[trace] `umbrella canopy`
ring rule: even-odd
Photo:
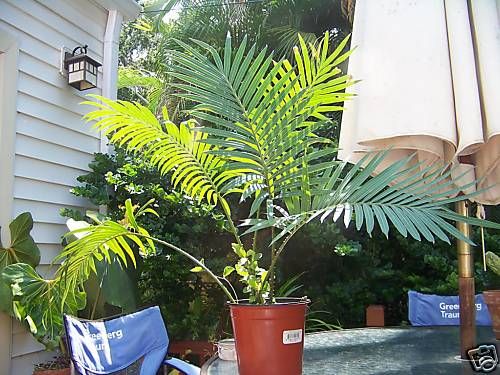
[[[356,4],[351,44],[358,49],[350,58],[349,73],[362,81],[349,90],[358,95],[357,99],[346,103],[342,121],[339,157],[344,160],[358,162],[366,152],[392,148],[386,163],[391,163],[416,152],[415,162],[421,162],[421,168],[440,162],[456,166],[454,176],[466,175],[458,180],[461,186],[469,181],[480,180],[473,189],[492,187],[474,198],[479,203],[497,205],[500,200],[500,0],[485,0],[477,1],[457,0],[434,1],[390,0],[376,1],[358,0]]]
[[[453,165],[453,177],[460,186],[468,185],[466,193],[479,192],[474,198],[478,203],[494,205],[500,203],[500,0],[418,0],[357,0],[354,13],[352,45],[359,48],[349,60],[349,73],[362,82],[350,88],[357,98],[346,103],[341,126],[339,158],[356,163],[368,152],[387,149],[391,150],[385,161],[387,165],[414,153],[418,156],[412,160],[422,168],[439,163]],[[471,249],[464,241],[457,241],[458,250],[461,338],[461,356],[466,359],[468,350],[475,346],[474,267]],[[463,223],[457,223],[458,228],[464,235],[469,236],[469,226]],[[457,207],[460,214],[467,215],[466,205],[462,202]]]

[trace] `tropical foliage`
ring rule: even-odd
[[[496,254],[492,252],[487,252],[486,255],[486,261],[488,266],[491,271],[500,276],[500,257]]]
[[[327,33],[320,43],[307,45],[303,40],[295,51],[296,66],[284,59],[275,62],[265,49],[257,53],[255,45],[247,47],[245,38],[238,48],[233,49],[229,34],[221,57],[213,47],[201,41],[193,41],[196,47],[177,41],[184,51],[170,51],[174,67],[171,73],[179,82],[174,84],[179,96],[194,103],[189,113],[200,125],[191,120],[176,126],[164,111],[161,122],[145,107],[140,104],[95,97],[100,100],[86,103],[98,108],[86,116],[87,121],[96,121],[94,127],[108,136],[111,142],[148,159],[164,174],[172,172],[172,181],[192,198],[222,207],[236,242],[234,250],[243,261],[234,267],[242,278],[253,301],[260,303],[273,298],[273,281],[276,262],[290,239],[303,225],[317,218],[322,221],[331,216],[334,221],[343,216],[346,227],[354,218],[357,231],[364,227],[370,234],[376,223],[387,236],[390,222],[404,236],[434,241],[435,237],[447,241],[449,235],[469,241],[446,220],[462,220],[474,224],[498,228],[498,224],[462,217],[447,208],[448,204],[468,197],[444,198],[455,195],[458,190],[453,184],[444,182],[451,172],[441,168],[427,169],[420,174],[410,158],[395,163],[375,177],[371,177],[374,168],[384,160],[384,152],[369,156],[346,172],[344,164],[333,159],[335,151],[328,140],[314,133],[328,118],[323,113],[343,109],[338,104],[350,98],[343,90],[354,82],[348,76],[342,76],[336,65],[348,57],[350,52],[342,53],[342,46],[329,53]],[[251,227],[244,233],[254,233],[252,249],[246,250],[232,218],[227,196],[232,193],[239,193],[242,201],[250,197],[253,201],[248,219],[242,224]],[[84,247],[90,251],[96,246],[129,234],[108,224],[90,227],[88,241],[74,244],[74,252]],[[204,264],[171,244],[163,243],[174,250],[183,253],[217,281],[230,300],[236,299],[225,286]],[[260,256],[258,250],[270,244],[270,263],[267,272],[254,264]],[[257,232],[269,229],[272,234],[267,244],[259,244]],[[132,232],[138,241],[152,238]],[[227,269],[224,278],[230,274],[231,269]]]
[[[227,31],[231,33],[233,47],[238,47],[244,40],[250,45],[255,44],[259,51],[266,47],[278,57],[286,56],[290,61],[294,61],[293,47],[300,44],[299,36],[307,43],[316,43],[328,30],[330,53],[348,35],[350,26],[343,14],[347,1],[333,0],[279,0],[248,1],[240,2],[229,1],[181,0],[159,0],[145,2],[143,16],[135,22],[127,24],[121,37],[120,46],[119,97],[128,100],[136,100],[145,105],[156,114],[160,114],[162,105],[166,105],[173,120],[185,120],[182,110],[188,108],[191,104],[172,95],[175,90],[169,84],[176,80],[167,73],[171,70],[171,61],[168,57],[168,51],[174,49],[181,50],[175,39],[187,41],[191,38],[203,41],[220,52],[224,49],[224,42]]]
[[[0,273],[9,265],[22,262],[30,265],[34,267],[38,265],[40,260],[40,252],[33,239],[30,234],[33,227],[33,221],[30,213],[22,213],[9,224],[11,243],[9,247],[4,247],[0,240]],[[13,315],[12,295],[9,285],[0,279],[0,310]]]
[[[184,40],[194,38],[216,47],[219,51],[223,49],[222,42],[228,30],[233,36],[235,45],[239,46],[245,36],[260,49],[267,45],[270,49],[278,51],[279,57],[285,56],[292,57],[290,53],[293,46],[299,43],[298,35],[308,42],[314,42],[323,35],[326,31],[330,31],[331,42],[337,38],[343,39],[346,35],[349,25],[344,11],[347,1],[333,0],[271,0],[238,2],[217,0],[157,0],[145,3],[145,16],[136,23],[136,27],[146,32],[163,34],[168,37]]]
[[[62,328],[62,312],[75,313],[85,306],[85,297],[81,288],[68,289],[65,281],[55,282],[51,280],[46,280],[35,271],[35,267],[40,263],[40,252],[30,234],[33,227],[33,220],[30,213],[22,213],[10,223],[11,244],[8,248],[4,248],[0,245],[1,272],[0,285],[1,303],[0,308],[4,311],[27,325],[34,337],[50,349],[58,346]]]
[[[114,264],[118,258],[123,265],[136,262],[136,257],[130,245],[124,240],[124,236],[133,243],[138,244],[144,255],[154,250],[153,243],[148,240],[137,241],[137,235],[148,236],[148,232],[137,224],[136,217],[148,213],[155,213],[148,206],[134,207],[127,200],[125,218],[119,222],[114,222],[103,219],[94,214],[89,214],[101,227],[103,236],[110,231],[120,234],[114,238],[107,237],[106,243],[100,243],[98,238],[86,236],[88,224],[84,223],[76,224],[80,227],[65,235],[68,241],[75,237],[79,239],[69,243],[61,254],[52,263],[62,263],[53,276],[48,279],[36,271],[40,258],[40,253],[30,234],[34,222],[30,213],[20,214],[10,225],[12,244],[7,248],[0,248],[1,272],[0,285],[2,296],[0,308],[28,326],[30,331],[36,339],[50,349],[60,347],[60,338],[63,332],[63,323],[62,318],[64,313],[73,315],[85,308],[87,299],[84,283],[93,275],[102,273],[99,269],[106,268],[108,272],[114,268],[102,263]],[[86,243],[93,251],[80,251],[76,254],[72,251],[75,241],[79,244]],[[124,298],[120,297],[108,301],[121,306]],[[120,295],[125,297],[127,292]]]
[[[300,281],[305,285],[301,292],[317,303],[315,309],[329,311],[324,319],[335,324],[339,323],[345,328],[365,326],[365,310],[368,305],[375,304],[385,306],[385,321],[388,326],[408,324],[408,291],[413,290],[425,293],[444,295],[458,295],[458,266],[456,245],[440,241],[433,243],[425,241],[416,241],[409,236],[405,238],[391,227],[388,239],[376,225],[371,235],[363,231],[357,231],[354,225],[344,228],[330,222],[311,221],[288,243],[286,252],[291,256],[282,258],[279,264],[280,280],[307,269]],[[500,278],[490,271],[484,272],[480,252],[477,247],[475,253],[475,286],[477,294],[484,290],[499,288]],[[486,249],[497,249],[500,238],[500,231],[488,230],[485,234]],[[473,230],[470,236],[477,244],[480,240],[479,230]],[[488,216],[493,221],[498,222],[498,217],[491,208]],[[339,233],[343,235],[346,245],[338,246],[343,237]]]

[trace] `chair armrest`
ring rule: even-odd
[[[167,365],[173,367],[178,370],[186,374],[187,375],[200,375],[200,368],[196,366],[176,358],[171,357],[164,360],[164,365]]]

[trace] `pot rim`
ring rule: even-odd
[[[268,303],[262,304],[248,303],[249,299],[240,299],[235,302],[227,301],[227,305],[232,306],[236,306],[261,307],[259,308],[266,307],[278,306],[310,304],[311,300],[306,296],[302,297],[277,297],[275,303]]]
[[[216,343],[217,348],[225,349],[227,350],[231,350],[235,348],[235,339],[233,338],[229,339],[224,339],[217,342]]]

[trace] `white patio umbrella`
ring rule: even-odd
[[[339,158],[357,163],[367,152],[389,148],[392,150],[385,162],[390,163],[416,152],[415,162],[422,162],[421,168],[437,163],[450,163],[455,167],[455,176],[467,174],[459,179],[460,185],[479,179],[474,189],[492,188],[474,197],[478,203],[495,205],[500,202],[500,0],[417,0],[357,0],[354,15],[352,45],[357,47],[349,62],[349,74],[362,81],[349,90],[359,96],[354,100],[346,103],[342,121]],[[461,333],[461,356],[475,344],[474,274],[471,251],[467,244],[458,242],[459,257]],[[468,226],[462,225],[458,228],[468,234]],[[463,204],[459,209],[460,213],[467,213]]]

